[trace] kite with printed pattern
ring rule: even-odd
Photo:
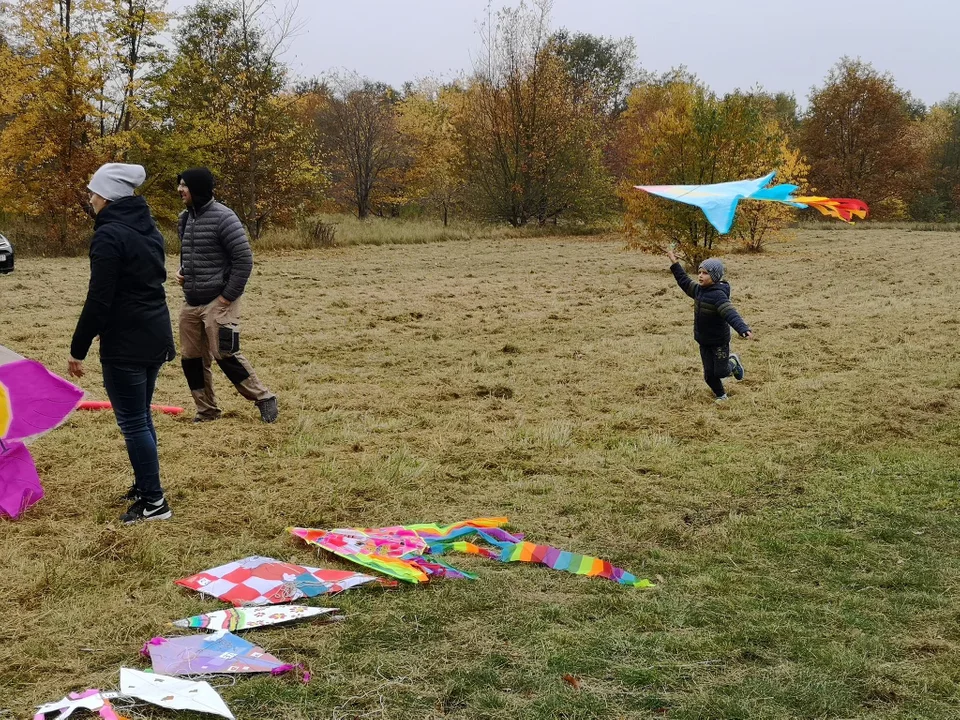
[[[224,630],[237,631],[300,620],[321,615],[328,615],[336,612],[337,608],[327,608],[288,604],[278,605],[240,607],[215,611],[173,621],[171,624],[178,627],[200,629],[211,631]],[[341,616],[332,616],[327,619],[338,618]]]
[[[395,582],[388,581],[372,576],[348,571],[324,569],[298,565],[260,556],[251,556],[246,558],[209,569],[188,577],[175,580],[175,584],[210,595],[239,607],[288,603],[301,598],[337,593],[367,583],[376,583],[386,586],[396,586]]]
[[[41,363],[21,357],[0,345],[0,516],[16,518],[44,496],[34,461],[24,442],[52,430],[65,420],[76,407],[83,395],[81,389],[48,371]]]
[[[636,185],[636,189],[671,200],[699,207],[713,227],[721,234],[727,234],[732,227],[738,203],[742,200],[756,200],[778,202],[802,209],[813,207],[824,215],[834,217],[849,223],[853,222],[854,218],[865,219],[869,211],[868,206],[860,200],[849,198],[833,198],[817,196],[795,196],[798,186],[791,184],[783,184],[766,187],[775,176],[774,171],[761,178],[703,185]]]

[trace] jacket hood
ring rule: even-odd
[[[195,208],[200,208],[208,204],[213,197],[215,185],[215,179],[212,173],[209,169],[205,168],[191,168],[184,171],[178,175],[178,180],[180,180],[186,185],[190,192],[192,199],[192,206]]]
[[[701,289],[701,293],[705,294],[712,293],[722,293],[726,299],[730,299],[732,290],[730,285],[727,281],[723,280]]]
[[[108,223],[120,223],[129,227],[142,234],[149,234],[155,227],[155,223],[146,200],[141,196],[131,196],[109,203],[96,215],[94,227],[98,228]]]

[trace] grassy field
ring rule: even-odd
[[[34,705],[89,687],[115,688],[120,666],[146,667],[137,650],[172,619],[224,606],[176,587],[172,580],[252,553],[327,567],[349,567],[292,540],[285,526],[368,526],[504,515],[533,541],[602,557],[658,584],[645,591],[529,565],[451,557],[481,577],[388,591],[356,589],[333,599],[348,620],[253,631],[246,636],[286,661],[308,664],[314,679],[307,686],[289,678],[250,677],[221,689],[239,720],[347,718],[956,718],[960,713],[960,424],[960,334],[948,292],[960,254],[956,233],[844,230],[801,230],[796,241],[759,256],[727,256],[735,303],[757,332],[757,342],[735,341],[748,373],[719,408],[701,379],[690,302],[673,283],[665,259],[624,251],[622,241],[543,238],[350,248],[260,257],[246,297],[244,351],[280,399],[281,421],[270,427],[217,375],[226,417],[210,425],[158,415],[162,474],[175,515],[169,522],[119,528],[117,497],[132,481],[123,444],[111,414],[80,413],[32,446],[49,496],[18,522],[0,522],[0,674],[0,717],[28,717]],[[83,259],[23,260],[14,275],[0,277],[2,343],[64,374],[69,340],[84,294],[88,268]],[[190,405],[178,363],[162,371],[155,402]],[[95,400],[105,398],[95,355],[81,384]],[[174,717],[141,705],[126,712],[132,718]]]

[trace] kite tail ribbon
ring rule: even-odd
[[[795,203],[815,208],[823,215],[837,218],[849,223],[853,223],[853,218],[866,219],[869,212],[867,204],[860,200],[852,198],[833,198],[814,196],[799,196],[791,199]]]
[[[292,673],[299,676],[302,682],[305,684],[309,683],[312,677],[310,672],[306,669],[302,663],[291,664],[287,663],[276,667],[270,670],[271,675],[276,676]]]

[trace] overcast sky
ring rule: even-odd
[[[638,64],[647,71],[662,72],[683,64],[719,93],[759,85],[768,90],[793,92],[803,105],[812,85],[821,85],[830,67],[843,55],[859,57],[881,71],[891,73],[898,85],[929,105],[960,89],[960,0],[830,0],[785,3],[777,0],[554,0],[551,26],[611,37],[632,36],[636,42]],[[405,81],[431,76],[449,79],[469,69],[480,48],[478,25],[486,16],[487,0],[300,0],[297,14],[302,28],[283,58],[298,76],[309,77],[344,68],[398,87]],[[174,11],[193,4],[188,0],[171,0],[168,7]],[[493,0],[494,8],[518,3]]]

